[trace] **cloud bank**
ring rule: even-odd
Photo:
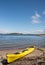
[[[35,31],[31,31],[30,34],[45,34],[45,30],[33,30]]]

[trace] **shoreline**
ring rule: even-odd
[[[13,49],[19,50],[17,49],[21,50],[19,49],[24,49],[29,47],[29,45],[25,46],[13,46],[5,47],[7,46],[3,47],[0,47],[0,51],[3,50],[15,50]],[[34,46],[40,48],[45,48],[45,45],[41,45],[43,46]],[[31,45],[30,44],[30,46],[31,46]]]

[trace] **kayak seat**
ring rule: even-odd
[[[21,52],[29,51],[28,50],[28,49],[26,49]]]
[[[16,54],[21,54],[19,52],[15,52],[17,53],[13,53]]]

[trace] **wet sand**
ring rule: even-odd
[[[36,48],[31,54],[29,54],[26,56],[12,63],[8,64],[9,65],[45,65],[45,48],[41,48],[41,50]],[[0,60],[1,62],[1,57],[6,58],[6,54],[9,53],[15,53],[17,51],[22,51],[23,49],[18,48],[20,49],[16,48],[18,49],[13,49],[9,50],[11,49],[6,50],[2,50],[4,49],[0,50]],[[0,65],[3,65],[1,63],[0,61]]]

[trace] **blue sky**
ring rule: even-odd
[[[45,0],[0,0],[0,33],[3,32],[3,33],[8,32],[14,32],[27,33],[44,33],[45,31],[44,32],[45,28]]]

